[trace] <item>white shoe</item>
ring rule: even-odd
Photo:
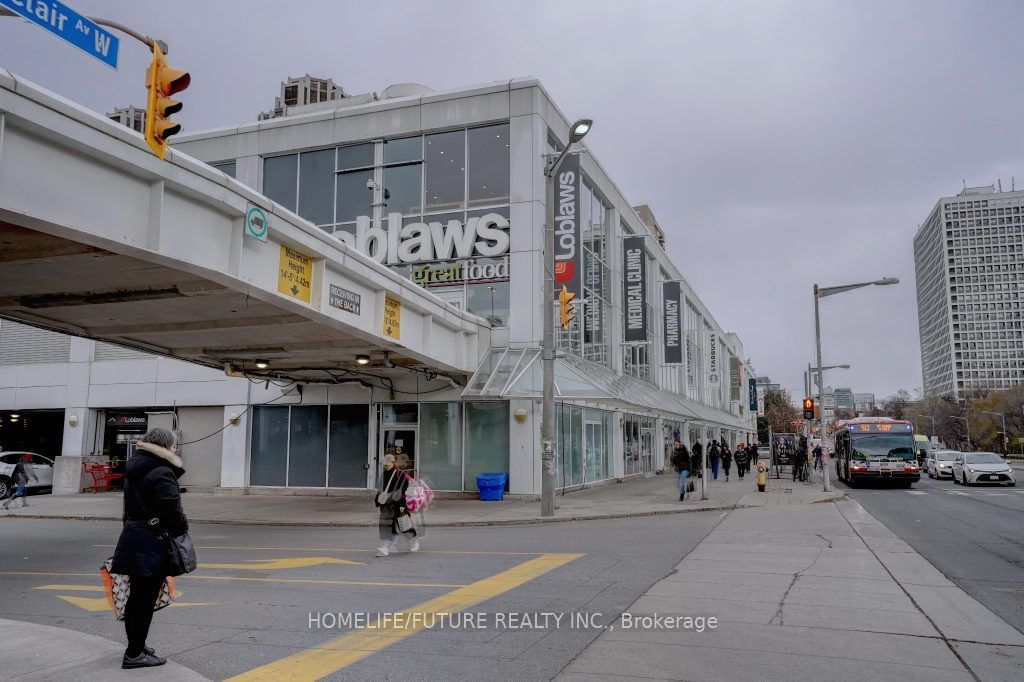
[[[409,552],[417,552],[420,550],[420,546],[419,542],[417,538],[413,538],[409,544]]]
[[[378,546],[377,551],[375,556],[380,557],[385,557],[389,556],[389,545],[383,545],[379,547]]]

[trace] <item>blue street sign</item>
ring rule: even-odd
[[[96,23],[57,0],[0,0],[0,5],[12,11],[78,48],[116,70],[119,50],[119,39]]]

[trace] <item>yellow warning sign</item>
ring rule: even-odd
[[[313,259],[308,256],[286,246],[282,244],[280,253],[278,291],[308,303],[311,301],[311,284],[313,272]]]
[[[383,333],[389,337],[398,340],[400,336],[401,301],[387,296],[385,298],[383,328]]]

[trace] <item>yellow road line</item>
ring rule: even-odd
[[[376,549],[358,548],[336,548],[280,547],[221,546],[211,545],[195,545],[196,550],[209,549],[227,550],[286,551],[320,552],[359,553],[374,553]],[[421,550],[421,554],[485,555],[504,556],[541,556],[543,552],[478,551],[466,550]],[[114,548],[114,544],[94,544],[93,547],[102,548]]]
[[[49,585],[44,585],[30,588],[36,590],[48,590],[71,591],[82,591],[103,592],[105,588],[101,585],[81,585],[59,584],[53,584]]]
[[[490,577],[462,587],[399,613],[393,621],[396,625],[356,630],[317,646],[228,679],[235,681],[272,680],[316,680],[331,674],[423,629],[426,621],[431,618],[439,620],[511,590],[585,555],[574,553],[549,553],[530,560]]]
[[[465,587],[464,583],[451,584],[366,581],[317,579],[256,578],[252,577],[228,576],[212,576],[189,574],[176,577],[176,580],[209,580],[306,584],[345,585],[391,587],[436,588],[454,588]],[[65,573],[43,572],[0,572],[0,575],[25,576],[79,576],[98,577],[98,573]]]

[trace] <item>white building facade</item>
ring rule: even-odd
[[[543,228],[545,212],[544,158],[568,137],[568,123],[537,81],[525,78],[443,93],[412,85],[393,86],[382,94],[309,99],[270,119],[181,138],[174,147],[219,169],[454,306],[488,320],[493,332],[476,373],[446,382],[414,368],[341,366],[318,382],[254,381],[108,344],[43,331],[11,321],[0,321],[0,448],[33,450],[46,440],[45,453],[125,460],[146,428],[163,424],[179,431],[187,473],[184,483],[198,489],[321,495],[374,487],[383,453],[403,455],[441,491],[473,492],[480,473],[507,472],[511,494],[539,494]],[[647,208],[638,216],[592,153],[579,155],[582,288],[573,325],[559,332],[556,371],[558,488],[571,489],[654,472],[664,467],[673,443],[724,439],[733,446],[756,437],[756,416],[749,406],[751,370],[738,335],[723,329],[666,254],[662,240],[672,241],[673,224],[658,225]],[[626,336],[625,245],[642,252],[628,263],[642,263],[640,287],[632,289],[630,303],[642,302],[644,324]]]
[[[925,396],[943,395],[958,399],[972,393],[1011,388],[1024,383],[1024,320],[1021,308],[1024,272],[1024,191],[1001,192],[990,186],[965,189],[957,195],[940,199],[914,237],[914,248],[924,392]]]

